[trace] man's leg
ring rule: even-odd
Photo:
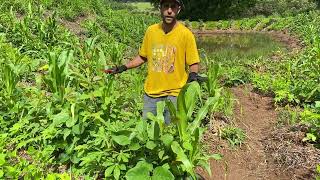
[[[157,114],[157,102],[162,101],[165,99],[161,97],[157,98],[154,98],[149,96],[145,94],[144,95],[144,100],[143,115],[143,119],[147,119],[147,113],[150,112],[156,116]]]
[[[169,107],[166,107],[164,113],[165,122],[166,124],[170,124],[171,120],[169,119],[171,119],[170,114],[168,108]],[[173,96],[169,96],[168,95],[167,100],[171,100],[175,107],[177,107],[177,97]]]

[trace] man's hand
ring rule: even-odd
[[[196,72],[192,72],[188,74],[190,75],[189,76],[187,82],[188,83],[195,81],[199,82],[200,83],[205,82],[209,79],[206,77],[199,76]]]
[[[190,74],[189,72],[189,76],[187,82],[188,83],[195,81],[197,81],[197,76],[199,75],[195,72],[191,72]]]
[[[143,57],[139,55],[137,56],[130,61],[126,64],[124,65],[118,66],[108,69],[104,70],[105,73],[112,74],[116,74],[121,73],[127,70],[128,69],[130,69],[135,68],[140,66],[147,61],[147,58]]]
[[[126,65],[120,65],[122,66],[117,66],[103,71],[106,73],[112,74],[116,74],[121,73],[127,70],[128,69]]]

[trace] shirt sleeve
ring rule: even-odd
[[[194,35],[190,32],[186,34],[188,35],[187,36],[186,41],[187,39],[186,46],[186,61],[187,65],[191,65],[197,63],[201,62],[200,61],[199,55],[197,47],[196,42]]]
[[[143,57],[147,58],[148,46],[149,40],[148,42],[149,36],[148,34],[149,30],[148,28],[147,31],[145,33],[142,44],[139,51],[139,55]]]

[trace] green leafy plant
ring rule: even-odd
[[[202,131],[200,127],[201,121],[206,115],[208,112],[210,107],[214,106],[219,100],[219,94],[214,97],[209,97],[203,106],[199,110],[197,114],[193,120],[192,116],[196,103],[197,97],[201,96],[200,95],[200,87],[198,83],[194,82],[183,87],[178,97],[177,102],[177,109],[170,100],[166,102],[169,109],[172,121],[176,124],[180,138],[180,142],[176,142],[172,143],[171,147],[173,151],[177,156],[177,161],[181,162],[181,167],[187,171],[194,179],[195,175],[193,168],[197,165],[202,165],[211,175],[211,171],[207,162],[209,157],[217,157],[216,155],[212,156],[202,156],[199,145],[200,138]],[[192,123],[188,124],[189,120]]]
[[[227,126],[227,127],[222,128],[220,133],[220,137],[223,139],[224,139],[228,140],[229,144],[233,147],[238,145],[241,146],[245,140],[246,136],[244,131],[242,129],[235,127],[231,126]]]
[[[311,109],[307,109],[303,112],[301,113],[302,123],[303,123],[309,126],[309,131],[304,139],[304,141],[310,141],[316,143],[318,147],[320,144],[320,102],[318,101],[317,100],[313,108]]]
[[[69,85],[71,79],[69,69],[69,64],[73,59],[73,51],[62,51],[59,55],[55,52],[50,52],[48,56],[49,62],[49,66],[48,70],[49,70],[47,77],[44,79],[46,83],[53,94],[57,95],[57,96],[60,101],[63,101],[66,90],[66,89]]]

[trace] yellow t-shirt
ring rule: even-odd
[[[186,64],[191,65],[200,62],[199,56],[196,44],[195,38],[191,31],[183,25],[179,23],[175,26],[173,30],[166,34],[165,33],[162,28],[162,24],[160,23],[149,26],[144,37],[142,45],[140,49],[139,55],[143,57],[147,58],[148,74],[144,86],[144,90],[146,94],[152,97],[171,96],[178,96],[181,89],[186,83],[188,76],[186,69]]]

